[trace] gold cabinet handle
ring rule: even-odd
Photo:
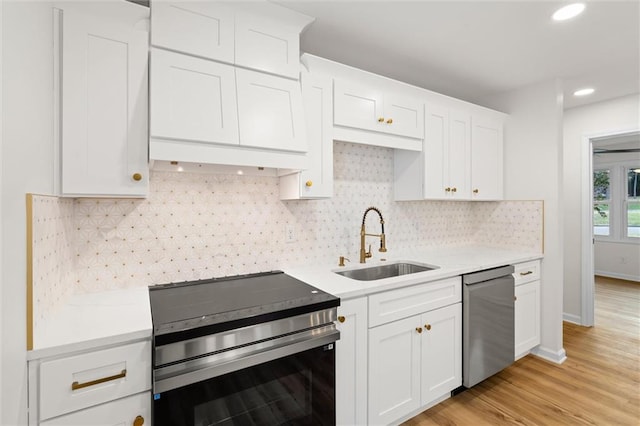
[[[343,316],[338,316],[338,318],[337,318],[340,323],[344,323],[346,320],[347,319]]]
[[[429,324],[425,324],[424,328],[428,331],[431,330],[431,325]]]
[[[141,181],[142,179],[142,174],[138,173],[134,173],[132,176],[132,179],[135,181]]]
[[[416,327],[416,331],[420,334],[422,333],[422,327]]]
[[[451,188],[451,192],[456,193],[457,192],[457,188],[456,187],[452,187],[454,188]]]
[[[138,415],[134,420],[132,426],[142,426],[144,423],[144,419],[142,416]]]
[[[308,180],[307,182],[306,180],[305,186],[307,187],[311,187],[313,184],[314,183],[310,180]]]
[[[393,119],[389,118],[386,122],[387,124],[391,124],[393,123]]]
[[[533,273],[533,271],[527,271],[525,272],[520,272],[520,275],[523,276],[529,275]]]
[[[451,188],[450,187],[446,187],[445,190],[445,192],[450,192],[451,190]]]
[[[479,192],[479,190],[478,189],[474,189],[473,192],[474,194],[478,194]]]
[[[80,382],[74,381],[71,385],[71,390],[77,390],[88,387],[114,380],[120,379],[126,377],[127,370],[124,369],[118,374],[102,378],[87,382],[83,383],[78,383]]]
[[[383,122],[385,121],[384,117],[380,117],[379,119],[378,117],[378,122],[382,123]]]
[[[517,301],[517,296],[514,296],[514,301]]]

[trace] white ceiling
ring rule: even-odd
[[[481,103],[485,96],[556,78],[563,79],[564,105],[568,108],[640,92],[640,1],[588,1],[585,12],[571,21],[554,22],[549,18],[558,7],[569,2],[533,0],[527,1],[431,1],[425,0],[403,1],[339,1],[273,0],[279,4],[316,18],[301,37],[301,50],[307,52],[458,98]],[[575,98],[572,91],[587,85],[595,87],[596,92],[589,97]]]

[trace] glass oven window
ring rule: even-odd
[[[154,399],[154,425],[190,426],[233,425],[335,425],[335,351],[332,344],[321,347],[268,362],[156,395]]]

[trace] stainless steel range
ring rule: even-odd
[[[334,342],[340,338],[334,323],[340,299],[278,271],[272,272],[206,280],[153,286],[149,287],[154,333],[153,390],[153,424],[157,426],[170,425],[222,425],[335,424],[335,355]]]

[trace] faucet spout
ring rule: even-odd
[[[370,247],[368,253],[365,249],[366,241],[366,236],[374,236],[380,238],[380,245],[379,252],[386,252],[386,237],[384,231],[384,220],[382,214],[378,208],[372,206],[366,209],[363,216],[360,235],[361,239],[360,250],[360,263],[365,263],[367,258],[373,257],[372,256]],[[378,215],[380,220],[381,228],[381,234],[370,234],[366,233],[365,225],[366,217],[369,211],[375,211]]]

